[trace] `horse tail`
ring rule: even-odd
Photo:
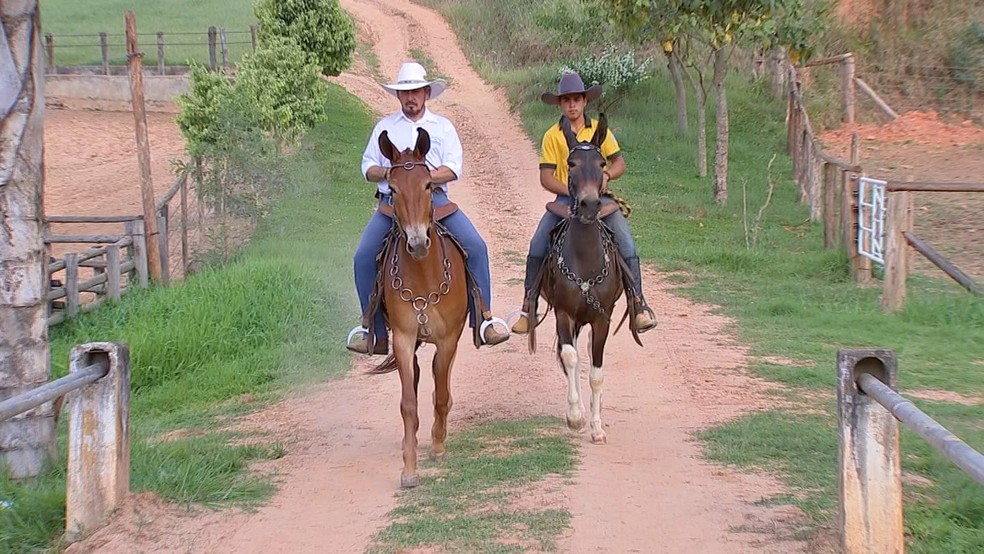
[[[399,367],[395,354],[390,354],[379,364],[367,372],[369,374],[379,375],[389,373],[398,369]]]

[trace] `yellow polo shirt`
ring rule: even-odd
[[[555,177],[562,183],[567,184],[568,180],[568,169],[567,160],[569,152],[567,142],[559,123],[550,127],[543,136],[541,148],[541,156],[539,164],[540,169],[553,169]],[[601,145],[601,152],[609,163],[621,156],[620,148],[611,130],[608,128],[605,139]],[[591,140],[597,125],[597,120],[589,119],[586,124],[576,135],[577,140],[586,142]]]

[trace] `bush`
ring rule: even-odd
[[[972,90],[981,89],[984,83],[981,77],[984,72],[984,28],[979,21],[974,21],[966,26],[960,33],[949,42],[947,50],[947,61],[954,81]]]
[[[329,75],[338,75],[351,64],[355,46],[355,27],[351,17],[340,6],[338,0],[260,0],[255,8],[255,14],[261,25],[261,42],[273,37],[289,38],[294,40],[304,51],[311,55],[322,73]]]
[[[327,100],[327,86],[318,73],[318,68],[298,43],[292,39],[283,37],[268,37],[258,48],[256,52],[245,56],[239,66],[235,88],[238,96],[248,112],[254,114],[258,125],[272,136],[278,144],[293,143],[305,132],[324,118]]]
[[[602,85],[604,91],[603,104],[610,106],[631,89],[650,77],[649,66],[651,59],[647,59],[641,62],[637,61],[634,52],[629,49],[621,51],[615,45],[609,45],[600,56],[587,55],[562,67],[559,73],[576,72],[586,84],[596,83]]]

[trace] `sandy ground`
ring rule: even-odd
[[[723,330],[730,322],[709,308],[676,296],[663,276],[647,271],[645,287],[661,326],[643,336],[645,348],[638,348],[625,331],[608,341],[604,409],[609,444],[597,447],[580,434],[582,461],[573,481],[555,501],[574,514],[571,529],[561,538],[561,552],[678,553],[797,552],[808,546],[778,538],[802,517],[793,508],[758,506],[754,502],[782,491],[774,480],[705,463],[691,432],[770,405],[769,384],[747,376],[748,353]],[[108,526],[68,551],[72,552],[363,553],[398,501],[401,432],[398,375],[367,376],[368,361],[355,358],[349,377],[322,385],[246,419],[242,424],[273,432],[289,442],[287,456],[262,467],[279,475],[280,489],[269,504],[253,512],[218,511],[170,506],[147,494],[133,496]],[[486,84],[469,65],[446,23],[432,11],[400,0],[342,0],[374,43],[383,75],[394,76],[411,47],[426,50],[444,74],[452,76],[452,87],[430,107],[456,122],[466,153],[464,177],[450,192],[487,239],[492,255],[493,307],[500,316],[518,307],[522,293],[520,259],[548,195],[538,187],[536,146],[525,137],[515,116],[508,114],[505,95]],[[484,420],[545,414],[564,417],[566,388],[562,373],[553,357],[552,318],[541,334],[538,354],[529,356],[523,336],[491,349],[475,350],[465,336],[454,369],[451,433]],[[336,79],[380,113],[398,110],[398,103],[366,75],[346,74]],[[421,382],[421,456],[427,454],[432,416],[427,406],[434,385],[426,375]],[[424,347],[420,365],[429,365],[432,349]]]

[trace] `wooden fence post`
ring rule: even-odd
[[[120,247],[117,243],[107,246],[106,255],[107,263],[106,270],[106,295],[110,301],[119,301],[121,297],[121,272],[120,274],[121,258]]]
[[[208,38],[209,60],[209,66],[211,71],[217,71],[216,46],[216,26],[208,26]]]
[[[79,310],[79,294],[78,257],[77,253],[67,253],[65,256],[65,278],[66,300],[66,317],[71,318],[76,316]]]
[[[100,32],[99,34],[103,74],[109,76],[110,72],[108,49],[108,40],[106,32]]]
[[[904,533],[902,509],[901,467],[898,422],[890,412],[858,389],[855,378],[861,373],[870,373],[891,388],[897,391],[897,363],[894,351],[883,349],[841,349],[837,353],[838,375],[838,462],[839,506],[838,519],[842,552],[846,554],[902,554],[904,550]]]
[[[257,42],[257,25],[255,24],[250,25],[251,45],[253,51],[256,52]]]
[[[158,216],[159,242],[160,260],[162,276],[161,282],[166,286],[169,284],[170,277],[169,264],[169,242],[168,238],[169,230],[169,209],[166,203],[161,208]]]
[[[824,163],[823,168],[823,213],[824,245],[825,249],[831,249],[836,248],[837,220],[837,200],[838,168],[834,164],[828,163]]]
[[[145,234],[149,240],[146,242],[147,252],[147,262],[151,279],[157,281],[162,279],[159,250],[155,239],[158,234],[156,215],[156,204],[153,189],[150,152],[147,128],[142,77],[142,59],[143,53],[138,51],[136,24],[134,12],[127,10],[125,14],[127,54],[128,52],[132,110],[134,115],[136,138]]]
[[[54,43],[53,33],[45,33],[45,45],[48,62],[48,72],[52,74],[57,74],[57,67],[55,62]]]
[[[220,44],[222,65],[223,69],[228,69],[228,60],[227,39],[226,30],[223,28],[219,30],[220,36]]]
[[[158,31],[156,36],[157,40],[157,62],[159,75],[166,75],[165,60],[165,53],[164,32]]]
[[[134,264],[140,288],[147,288],[148,284],[148,271],[147,258],[148,254],[146,246],[146,236],[142,219],[128,223],[128,228],[127,232],[132,234],[134,241]],[[130,225],[132,225],[132,232],[131,230]]]
[[[908,191],[888,192],[887,205],[884,254],[885,258],[883,292],[881,299],[881,307],[884,312],[894,312],[903,308],[906,297],[906,283],[908,272],[908,243],[903,233],[911,230],[912,198]]]
[[[813,223],[822,219],[823,201],[822,178],[823,180],[823,163],[819,156],[819,148],[811,139],[810,159],[808,160],[809,166],[809,180],[808,184],[809,196],[810,218]]]
[[[182,278],[186,278],[189,264],[188,227],[187,205],[188,199],[188,172],[184,172],[180,193],[181,229],[181,260],[182,266],[181,270]]]
[[[121,343],[98,342],[77,346],[72,349],[70,357],[70,372],[75,373],[99,361],[108,362],[109,371],[104,377],[67,395],[70,403],[69,430],[68,476],[66,486],[66,534],[69,541],[76,541],[83,532],[90,532],[99,527],[118,506],[129,492],[130,464],[129,412],[130,400],[130,364],[128,347]]]
[[[848,124],[853,124],[855,120],[855,60],[853,54],[849,54],[840,62],[841,78],[841,94],[842,116],[842,122]]]

